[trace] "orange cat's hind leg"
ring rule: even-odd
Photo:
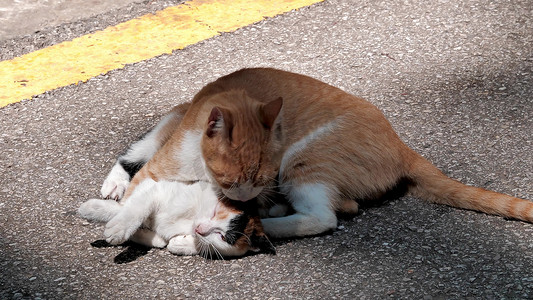
[[[339,204],[337,208],[337,212],[343,214],[350,215],[354,215],[358,213],[359,207],[358,203],[355,200],[351,199],[342,199]]]
[[[263,226],[265,231],[269,236],[277,238],[283,238],[314,235],[333,230],[337,227],[337,218],[335,210],[331,203],[336,202],[331,198],[339,196],[335,189],[323,183],[309,183],[297,184],[291,183],[287,188],[287,200],[291,203],[295,213],[284,217],[262,219]]]

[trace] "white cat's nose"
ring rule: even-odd
[[[196,226],[195,231],[195,233],[200,235],[203,236],[207,235],[209,232],[210,228],[204,224],[199,224],[201,225]]]

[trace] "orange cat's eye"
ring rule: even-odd
[[[221,233],[219,233],[220,237],[221,237],[222,241],[226,241],[226,237]]]

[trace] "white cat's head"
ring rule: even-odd
[[[276,250],[267,237],[264,231],[254,203],[238,203],[228,200],[220,200],[212,216],[207,218],[203,218],[196,221],[194,226],[197,243],[197,248],[201,256],[213,258],[242,256],[249,251],[275,254]]]

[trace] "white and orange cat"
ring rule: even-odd
[[[259,68],[241,70],[220,78],[204,87],[194,98],[191,103],[178,106],[168,115],[142,140],[132,145],[128,152],[120,157],[102,187],[102,194],[106,197],[118,199],[132,197],[138,193],[138,186],[147,180],[193,182],[201,180],[213,183],[230,199],[246,201],[269,192],[275,184],[293,207],[294,213],[287,216],[262,219],[266,233],[274,237],[284,237],[313,235],[337,228],[337,212],[357,213],[358,201],[377,199],[401,183],[405,183],[409,194],[428,201],[533,222],[533,202],[463,184],[447,177],[429,162],[402,142],[382,113],[371,103],[310,77],[274,69]]]
[[[122,203],[111,200],[92,199],[82,204],[78,210],[79,215],[88,220],[103,222],[107,222],[104,234],[107,242],[114,245],[120,244],[128,240],[151,247],[166,248],[172,253],[180,255],[192,255],[199,254],[205,257],[232,257],[241,256],[249,251],[271,253],[276,251],[264,233],[257,210],[253,203],[236,203],[228,200],[220,199],[211,184],[203,182],[187,184],[179,182],[145,180],[137,188],[136,194]]]

